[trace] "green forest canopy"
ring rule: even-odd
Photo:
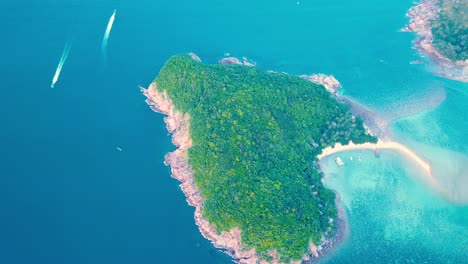
[[[189,161],[195,173],[195,181],[204,199],[203,214],[219,231],[227,231],[235,227],[242,229],[242,242],[248,248],[254,247],[263,258],[268,259],[267,252],[275,248],[283,261],[299,259],[306,253],[310,241],[318,243],[323,235],[331,235],[334,229],[333,223],[328,220],[337,216],[334,200],[335,194],[323,186],[320,175],[313,162],[324,147],[332,145],[336,142],[347,143],[351,140],[356,143],[376,142],[376,138],[366,134],[361,120],[353,118],[346,106],[335,101],[324,87],[287,74],[265,72],[255,68],[238,65],[207,65],[192,59],[187,55],[177,55],[168,60],[155,81],[158,90],[167,92],[178,110],[190,114],[192,145],[189,151]]]
[[[437,18],[432,21],[433,46],[437,49],[445,56],[452,60],[464,60],[468,59],[468,0],[441,0],[441,10]]]

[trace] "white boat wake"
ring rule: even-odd
[[[115,9],[112,15],[109,20],[105,33],[103,38],[102,45],[101,47],[104,60],[105,60],[106,56],[107,43],[109,38],[112,27],[115,19],[116,11]]]
[[[54,88],[55,85],[58,80],[59,77],[63,66],[69,54],[71,47],[71,42],[67,42],[64,49],[61,57],[57,68],[54,76],[52,80],[51,88]]]

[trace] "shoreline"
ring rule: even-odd
[[[412,150],[406,146],[400,143],[393,141],[382,141],[380,138],[377,143],[372,143],[354,144],[353,142],[349,142],[348,145],[343,145],[338,143],[331,147],[327,147],[321,151],[323,152],[316,157],[320,160],[319,161],[323,158],[341,152],[351,151],[358,150],[371,150],[375,151],[384,149],[389,150],[397,151],[403,154],[407,157],[411,159],[411,161],[424,171],[425,179],[426,181],[431,187],[440,192],[440,185],[437,180],[432,174],[432,168],[430,164],[416,153]]]
[[[172,135],[172,143],[178,148],[174,151],[169,153],[165,156],[164,164],[171,167],[171,176],[181,182],[180,187],[186,198],[187,203],[191,206],[195,207],[194,219],[202,236],[211,242],[214,246],[230,256],[236,262],[242,264],[266,264],[270,263],[274,264],[278,264],[278,257],[276,251],[268,252],[273,260],[268,262],[257,255],[255,248],[251,249],[245,248],[241,241],[241,230],[234,228],[228,232],[224,231],[218,233],[215,228],[207,220],[203,218],[202,211],[203,199],[197,186],[194,181],[194,174],[188,162],[188,149],[192,146],[192,142],[189,131],[190,125],[190,116],[187,114],[183,114],[177,110],[168,96],[165,91],[159,93],[154,82],[147,89],[140,87],[142,93],[147,97],[146,102],[153,111],[166,115],[164,118],[168,132]],[[335,192],[336,196],[335,203],[338,213],[336,217],[336,231],[333,236],[328,238],[322,237],[321,243],[317,246],[310,241],[308,248],[308,255],[304,255],[301,260],[294,261],[290,261],[291,264],[310,263],[315,263],[317,262],[339,246],[348,235],[349,231],[349,226],[345,210],[339,199],[339,194]]]
[[[350,226],[348,216],[345,208],[343,203],[341,203],[341,197],[337,191],[331,189],[335,194],[335,206],[337,210],[336,223],[336,233],[331,237],[322,241],[322,243],[318,249],[320,249],[315,256],[314,260],[305,261],[305,263],[318,263],[319,261],[329,257],[333,254],[334,250],[338,249],[349,237],[350,233]],[[325,174],[324,178],[327,176]]]
[[[164,164],[171,167],[171,176],[181,182],[180,187],[186,198],[187,203],[195,208],[194,218],[201,234],[217,248],[223,249],[229,255],[239,263],[246,264],[257,263],[259,260],[254,249],[249,250],[242,248],[241,239],[241,231],[238,229],[234,229],[227,232],[224,231],[219,234],[216,230],[202,215],[202,209],[203,199],[200,194],[200,192],[194,181],[193,172],[188,162],[188,150],[192,145],[192,141],[189,134],[190,122],[189,124],[190,116],[187,114],[183,114],[176,110],[171,100],[166,93],[157,91],[155,83],[152,83],[148,89],[140,87],[141,91],[147,98],[146,102],[153,111],[166,115],[164,118],[168,132],[172,135],[172,143],[178,148],[174,151],[169,153],[165,156]]]
[[[352,98],[347,96],[340,96],[335,98],[342,103],[349,106],[349,109],[353,116],[361,118],[363,122],[365,127],[371,135],[383,140],[390,140],[391,136],[390,131],[388,127],[390,121],[389,121],[371,110],[367,108],[362,104],[356,101]]]
[[[400,31],[405,32],[415,32],[419,37],[413,41],[415,48],[430,58],[439,69],[435,69],[435,73],[439,75],[450,79],[468,83],[468,60],[461,61],[453,61],[443,55],[432,45],[433,39],[431,23],[431,20],[437,17],[437,13],[440,12],[439,0],[421,0],[418,4],[410,8],[406,15],[410,20],[406,26]]]

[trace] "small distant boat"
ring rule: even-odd
[[[122,151],[123,149],[119,147],[117,147],[115,148],[119,151]]]
[[[109,20],[108,24],[106,28],[102,42],[101,48],[104,60],[105,60],[107,45],[111,30],[112,29],[116,14],[116,10],[115,8]]]
[[[64,49],[58,65],[54,76],[51,84],[51,88],[55,88],[54,87],[57,82],[64,64],[66,61],[68,57],[71,47],[71,42],[67,42]]]
[[[342,159],[340,158],[342,157],[337,157],[335,160],[336,163],[338,167],[340,167],[344,165],[344,163]]]

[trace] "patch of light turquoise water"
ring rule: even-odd
[[[404,143],[412,148],[431,163],[433,175],[437,178],[444,192],[446,197],[459,203],[468,203],[468,139],[466,136],[468,133],[468,116],[464,113],[468,107],[467,85],[447,82],[446,87],[447,98],[439,107],[397,120],[392,125],[392,131],[396,139]]]
[[[338,192],[348,214],[351,225],[350,234],[344,245],[333,254],[322,263],[466,263],[467,258],[468,232],[468,206],[454,205],[441,198],[426,187],[423,180],[424,172],[396,153],[389,151],[381,151],[380,158],[375,158],[373,151],[355,151],[342,153],[325,158],[321,163],[327,176],[324,180],[325,184]],[[335,156],[341,156],[346,164],[341,167],[337,167],[334,161]],[[351,162],[350,156],[354,157]]]
[[[468,132],[468,115],[464,114],[468,107],[468,85],[460,83],[446,81],[445,85],[446,99],[439,107],[400,119],[395,121],[392,127],[395,137],[402,139],[409,138],[416,140],[421,143],[446,148],[464,153],[468,153],[468,139],[466,135]]]

